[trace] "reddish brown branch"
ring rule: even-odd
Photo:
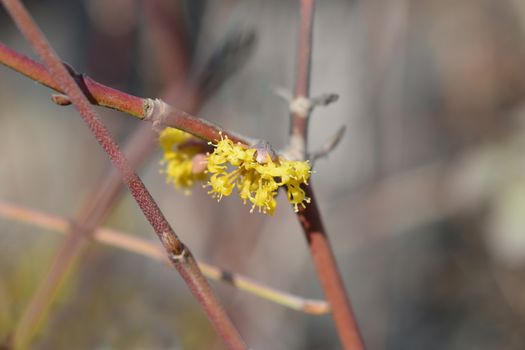
[[[89,241],[94,238],[96,227],[102,223],[122,191],[123,184],[120,175],[114,168],[108,173],[95,188],[95,195],[89,199],[74,220],[72,225],[65,225],[68,235],[61,245],[47,274],[43,276],[38,288],[23,312],[15,333],[19,339],[23,339],[26,343],[30,343],[33,336],[39,329],[41,324],[45,323],[48,311],[54,303],[58,294],[68,278],[75,270],[87,248],[90,246]],[[124,151],[131,165],[135,169],[143,163],[155,148],[154,133],[149,125],[144,124],[129,138]],[[180,48],[173,50],[181,58],[175,59],[171,54],[169,58],[176,62],[180,73],[187,71],[188,59],[181,56],[187,56],[187,51]],[[187,98],[197,96],[193,90],[182,99],[185,103],[185,107],[193,110],[197,98]],[[68,105],[72,103],[66,95],[52,95],[53,102],[62,105]],[[170,75],[173,80],[181,83],[172,85],[182,85],[186,93],[186,77]],[[91,80],[87,81],[92,91],[103,92],[103,90],[98,89],[96,84],[89,84]],[[159,248],[156,253],[165,258],[165,253]],[[119,242],[129,242],[125,240],[121,236]],[[181,93],[177,87],[173,92]],[[16,60],[11,64],[17,64]],[[124,96],[124,102],[128,98]],[[141,99],[137,99],[143,105]],[[107,97],[101,96],[102,100]]]
[[[226,314],[198,267],[193,257],[189,251],[178,238],[142,182],[130,166],[106,128],[98,118],[84,94],[36,25],[24,6],[17,0],[2,0],[4,5],[20,30],[46,64],[56,83],[63,89],[103,148],[121,175],[140,208],[150,223],[165,248],[172,263],[179,272],[196,298],[200,302],[209,318],[229,348],[234,349],[246,349],[247,347],[229,318]]]
[[[196,118],[185,112],[175,108],[158,99],[155,100],[147,99],[147,112],[144,120],[152,122],[161,126],[169,126],[176,125],[176,128],[188,132],[197,137],[205,140],[214,141],[219,140],[226,137],[237,143],[248,145],[253,145],[255,141],[230,131],[226,131],[210,122],[202,119]]]
[[[114,109],[156,124],[160,127],[172,127],[177,128],[209,141],[216,141],[223,137],[227,137],[248,146],[256,142],[252,139],[229,131],[208,121],[193,116],[181,110],[166,104],[170,112],[160,115],[151,110],[156,101],[131,95],[101,84],[84,75],[77,74],[68,66],[69,71],[73,76],[84,94],[88,97],[90,103]],[[66,93],[63,88],[54,81],[53,75],[45,66],[10,48],[0,42],[0,63],[40,83],[61,93]],[[61,97],[59,99],[61,105],[67,104],[67,98]]]
[[[315,0],[301,0],[299,34],[298,44],[296,81],[295,84],[295,96],[309,97],[310,76],[312,45],[313,21],[315,5]]]
[[[307,98],[309,95],[310,73],[311,62],[312,30],[315,5],[315,1],[309,0],[307,1],[301,0],[299,35],[296,67],[296,78],[294,96],[296,98]],[[300,148],[300,154],[303,159],[306,158],[306,146],[308,135],[308,125],[309,113],[303,114],[296,112],[292,114],[291,123],[291,142]]]
[[[364,344],[358,326],[356,319],[354,314],[340,273],[322,221],[312,188],[311,186],[304,188],[312,203],[298,213],[298,218],[303,229],[324,293],[332,309],[332,315],[341,341],[345,349],[364,349]]]
[[[311,203],[298,212],[298,218],[304,232],[321,285],[333,311],[332,315],[341,341],[345,349],[363,349],[364,346],[353,311],[350,304],[339,270],[322,221],[312,186],[305,187],[306,194],[311,198]],[[315,0],[301,0],[299,43],[297,58],[297,73],[294,99],[307,99],[309,94],[312,34]],[[308,127],[308,122],[311,110],[305,110],[305,113],[291,113],[291,137],[290,146],[299,146],[303,159],[306,157],[306,150]]]
[[[68,66],[78,84],[82,89],[85,95],[89,98],[91,103],[125,112],[136,117],[142,117],[144,113],[144,102],[142,98],[127,94],[96,82],[90,78],[76,73]],[[46,67],[26,56],[0,43],[0,62],[10,68],[58,92],[64,93],[62,87],[56,82],[51,74]]]

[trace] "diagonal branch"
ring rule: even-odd
[[[78,74],[68,65],[68,69],[75,79],[84,93],[93,104],[118,110],[139,118],[143,118],[144,114],[144,99],[139,97],[128,94],[101,84],[96,82],[87,76]],[[52,75],[45,66],[26,56],[10,48],[4,44],[0,43],[0,62],[6,66],[45,86],[61,93],[65,93],[63,89],[54,79]]]
[[[324,300],[309,299],[294,295],[268,286],[240,274],[230,272],[206,263],[198,262],[200,269],[207,278],[229,284],[240,290],[253,294],[259,297],[298,311],[316,315],[322,315],[331,312],[328,305]],[[170,264],[163,250],[157,245],[150,242],[119,231],[107,228],[97,228],[92,237],[98,242],[130,252],[136,253],[160,262]],[[64,219],[36,210],[0,201],[0,216],[9,219],[65,234],[72,235],[69,229],[70,223]]]
[[[41,32],[23,5],[17,0],[2,0],[4,5],[20,30],[46,64],[58,84],[68,96],[121,175],[143,213],[150,223],[164,247],[173,266],[177,269],[195,297],[201,304],[210,320],[228,347],[232,349],[246,349],[247,347],[237,330],[227,315],[199,269],[192,255],[179,239],[167,221],[141,180],[133,170],[119,149],[109,132],[99,119],[90,105],[88,100]]]
[[[92,240],[95,228],[103,222],[122,192],[123,186],[119,173],[112,168],[95,187],[95,194],[87,199],[83,207],[73,220],[74,224],[67,226],[67,237],[61,242],[50,268],[42,278],[37,289],[26,306],[18,323],[16,334],[30,344],[32,339],[46,321],[50,310],[62,288],[71,275],[75,272]],[[126,143],[124,151],[132,168],[136,169],[144,163],[155,147],[154,134],[150,126],[144,123],[133,134]],[[172,61],[171,67],[181,74],[171,74],[166,76],[174,77],[171,92],[168,96],[181,94],[181,90],[185,91],[185,108],[193,109],[199,99],[194,90],[187,88],[187,78],[179,76],[188,71],[188,64],[187,51],[178,46],[174,51],[178,57],[171,55],[165,58]],[[52,95],[53,101],[61,105],[69,105],[72,101],[65,95]],[[182,40],[176,40],[175,43],[181,45]],[[179,31],[181,39],[185,35]],[[105,94],[100,97],[105,99]],[[182,90],[179,86],[184,85]]]
[[[66,66],[81,90],[88,99],[90,103],[120,111],[143,120],[155,123],[161,127],[173,127],[187,132],[197,137],[210,141],[220,140],[221,136],[226,136],[233,141],[248,145],[254,144],[256,141],[248,137],[234,133],[203,119],[195,117],[181,110],[167,104],[157,99],[156,100],[134,96],[101,84],[82,74],[76,73],[71,67]],[[67,94],[63,87],[54,80],[53,73],[43,65],[1,43],[0,44],[0,63],[58,92]],[[67,99],[62,101],[67,103]]]
[[[311,203],[297,213],[299,221],[304,232],[318,276],[327,299],[331,306],[333,318],[341,341],[345,349],[363,349],[364,345],[338,267],[323,224],[312,186],[305,187],[306,194],[311,198]],[[300,16],[299,43],[297,57],[297,73],[294,97],[296,101],[307,101],[309,94],[310,71],[312,46],[312,35],[315,0],[300,0]],[[290,147],[295,147],[304,160],[307,155],[307,149],[308,125],[311,109],[303,109],[304,114],[296,110],[292,110],[291,118]]]

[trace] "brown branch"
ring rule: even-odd
[[[144,111],[144,101],[142,98],[127,94],[98,83],[86,76],[77,74],[68,66],[69,70],[73,73],[75,78],[85,94],[92,103],[102,106],[118,110],[139,118],[143,117]],[[65,93],[63,89],[54,79],[52,75],[45,66],[18,52],[1,43],[0,44],[0,62],[6,66],[45,86],[61,93]]]
[[[54,79],[67,95],[78,110],[84,120],[121,174],[122,178],[130,190],[137,203],[165,248],[172,264],[179,272],[196,298],[201,304],[210,320],[229,348],[234,349],[246,349],[247,347],[237,330],[223,309],[219,301],[209,286],[189,251],[178,238],[142,182],[130,166],[115,142],[90,105],[88,100],[59,58],[22,4],[17,0],[2,0],[4,5],[20,30],[46,64]]]
[[[203,119],[197,118],[177,108],[170,106],[159,100],[137,97],[103,85],[84,75],[76,73],[68,66],[69,73],[73,76],[78,85],[90,103],[120,111],[143,120],[155,123],[160,127],[173,127],[187,132],[208,141],[216,141],[223,137],[227,137],[234,141],[250,146],[256,142],[251,138],[234,133]],[[1,43],[0,44],[0,63],[60,93],[65,93],[64,89],[54,81],[53,74],[43,65]],[[67,104],[67,98],[60,97],[61,104]],[[165,105],[162,110],[158,108],[160,104]]]
[[[342,278],[340,273],[322,221],[312,186],[305,187],[306,194],[311,198],[311,203],[297,213],[298,218],[303,230],[323,289],[327,299],[331,306],[333,318],[341,341],[345,349],[364,349],[364,344],[357,323],[346,292]],[[297,58],[297,72],[294,101],[308,101],[310,75],[312,34],[315,0],[300,0],[301,6],[300,17],[299,44]],[[308,121],[310,116],[311,108],[305,108],[301,110],[292,109],[290,139],[290,147],[295,147],[304,160],[307,154]]]
[[[246,145],[252,145],[256,143],[255,140],[251,139],[221,128],[210,122],[203,119],[196,118],[187,113],[169,105],[160,99],[146,99],[146,113],[143,120],[150,121],[155,125],[160,127],[169,126],[185,131],[199,138],[210,141],[216,141],[226,137],[237,143],[237,142]]]
[[[199,267],[207,278],[229,284],[238,289],[286,307],[309,314],[320,315],[329,313],[330,309],[327,302],[320,300],[303,298],[265,285],[250,278],[202,262],[198,262]],[[136,253],[160,262],[170,264],[162,248],[149,241],[135,237],[130,234],[107,228],[97,228],[93,233],[93,238],[98,242],[130,252]],[[67,220],[29,208],[0,201],[0,216],[13,220],[71,236],[70,224]]]
[[[299,221],[302,227],[310,249],[314,264],[326,297],[332,309],[332,315],[341,341],[345,349],[364,349],[364,346],[355,316],[348,298],[346,290],[327,236],[311,186],[304,188],[308,196],[312,199],[310,204],[304,209],[299,211],[298,216]]]
[[[50,268],[46,275],[42,279],[38,288],[23,312],[15,333],[22,339],[29,343],[46,319],[49,310],[53,304],[62,287],[76,268],[90,244],[92,238],[95,233],[94,229],[103,222],[122,191],[123,185],[119,173],[112,169],[104,176],[99,184],[95,186],[95,195],[90,197],[82,209],[73,221],[75,225],[69,225],[67,229],[68,235],[59,248]],[[155,148],[154,134],[149,125],[143,123],[140,128],[134,132],[126,144],[124,152],[128,158],[130,165],[135,169],[143,163]],[[179,74],[172,79],[177,83],[171,84],[176,88],[167,90],[173,92],[166,97],[170,99],[174,93],[180,94],[182,89],[185,93],[183,100],[186,108],[193,110],[199,96],[191,89],[187,89],[187,79]],[[183,57],[176,59],[170,55],[169,59],[176,63],[177,69],[181,72],[189,71],[187,66],[189,59]],[[53,102],[62,105],[68,105],[72,103],[66,95],[52,95]],[[182,56],[188,51],[177,47],[177,55]],[[179,85],[183,85],[181,90]],[[174,76],[170,74],[166,76]]]

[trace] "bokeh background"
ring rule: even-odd
[[[366,342],[371,349],[525,349],[525,2],[518,0],[352,0],[318,1],[315,16],[311,95],[334,92],[341,96],[337,103],[315,111],[310,126],[310,149],[319,148],[342,124],[348,128],[344,139],[328,158],[318,161],[312,179],[328,231]],[[299,7],[298,1],[104,0],[67,1],[25,1],[62,59],[102,83],[145,97],[163,96],[176,106],[183,106],[229,129],[285,147],[288,133],[288,104],[275,94],[275,88],[293,89]],[[224,349],[200,308],[174,270],[146,258],[94,243],[79,263],[34,344],[34,349]],[[108,160],[73,108],[52,104],[49,90],[0,65],[0,201],[26,206],[69,219],[74,218],[111,168]],[[142,177],[181,238],[200,260],[252,277],[267,284],[307,297],[323,297],[295,214],[280,195],[278,210],[273,217],[250,213],[238,198],[226,198],[219,204],[197,186],[190,197],[166,184],[160,172],[158,148],[139,169]],[[233,319],[253,349],[337,349],[339,345],[330,316],[313,316],[286,309],[223,284],[212,283]],[[49,266],[64,236],[0,217],[0,339],[7,338]],[[156,242],[156,238],[127,191],[123,192],[104,225]],[[97,109],[121,145],[141,123],[119,112]],[[35,57],[4,11],[0,13],[0,42]],[[207,82],[197,98],[179,83],[185,76]],[[244,44],[227,51],[218,49],[227,38],[238,36]]]

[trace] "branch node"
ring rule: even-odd
[[[157,99],[146,98],[144,101],[144,116],[143,120],[152,122],[152,128],[155,132],[159,133],[164,127],[163,121],[165,117],[170,111],[170,106],[166,103],[160,99],[156,98]]]
[[[291,113],[299,117],[303,118],[307,118],[315,106],[312,99],[307,98],[303,96],[298,96],[289,102],[289,108]]]
[[[142,118],[146,121],[152,121],[155,114],[156,104],[158,100],[158,99],[145,98],[144,101],[144,118]]]
[[[264,140],[259,140],[256,144],[252,146],[256,151],[255,155],[256,157],[256,161],[260,164],[264,164],[269,162],[269,160],[274,161],[272,162],[277,162],[279,161],[277,153],[275,151],[269,142]]]
[[[51,99],[55,104],[62,106],[67,106],[73,104],[67,95],[59,94],[52,94]]]
[[[304,96],[298,96],[293,99],[291,92],[283,88],[275,88],[274,93],[279,97],[280,97],[289,103],[289,109],[291,113],[298,116],[298,117],[307,118],[315,107],[320,106],[326,106],[337,101],[339,99],[339,95],[334,93],[328,93],[322,94],[316,97],[309,98]]]
[[[173,262],[180,263],[184,263],[186,262],[189,255],[188,251],[184,245],[183,248],[181,252],[177,254],[178,253],[170,253],[170,260]]]
[[[304,138],[300,135],[294,133],[290,135],[288,146],[280,152],[286,159],[296,161],[301,161],[305,160],[305,142]]]
[[[189,253],[183,243],[175,236],[173,232],[167,231],[163,231],[159,236],[167,252],[169,257],[172,262],[184,262]]]

